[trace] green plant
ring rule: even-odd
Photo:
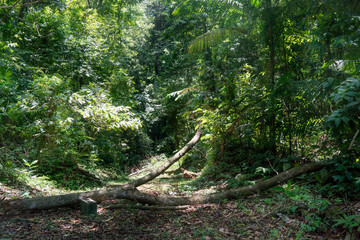
[[[305,224],[302,225],[301,228],[303,231],[308,232],[314,232],[320,230],[325,230],[329,225],[329,224],[326,220],[314,213],[310,213],[312,214],[308,214],[305,218],[306,219]]]
[[[356,231],[360,231],[360,216],[358,215],[348,215],[344,214],[343,217],[334,220],[336,223],[332,227],[341,226],[345,229],[349,229],[348,230],[350,233],[354,230],[352,229],[356,229]]]
[[[332,129],[335,134],[341,134],[341,138],[347,136],[348,140],[352,138],[359,127],[359,122],[358,120],[360,115],[358,109],[360,106],[360,80],[354,77],[349,77],[338,86],[335,90],[330,96],[337,108],[335,111],[333,111],[326,121],[328,125]],[[347,141],[346,147],[350,149],[352,143],[351,141]]]
[[[278,229],[272,229],[271,231],[270,229],[269,236],[268,240],[269,239],[280,239],[280,237],[281,237]]]
[[[330,202],[326,199],[321,198],[321,196],[317,195],[313,195],[311,191],[307,188],[291,184],[291,180],[288,183],[281,186],[274,187],[273,189],[277,191],[282,191],[286,197],[290,199],[289,204],[292,206],[288,209],[295,214],[299,208],[302,209],[301,213],[305,216],[306,222],[302,225],[301,229],[306,232],[313,232],[319,230],[324,230],[329,226],[329,222],[327,218],[322,216],[324,212],[328,207]],[[286,200],[280,197],[281,201],[286,201]],[[305,204],[305,210],[303,209],[304,207]]]

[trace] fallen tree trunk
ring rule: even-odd
[[[216,203],[225,199],[232,199],[244,196],[255,194],[266,190],[281,183],[285,182],[302,174],[319,170],[327,163],[321,162],[319,163],[312,163],[293,168],[277,175],[269,179],[259,182],[254,185],[244,187],[206,195],[197,195],[190,197],[165,197],[141,192],[136,189],[133,189],[121,187],[100,190],[82,193],[77,193],[39,198],[18,200],[10,203],[12,207],[27,209],[45,209],[55,207],[59,207],[67,205],[77,205],[80,198],[90,198],[98,202],[111,199],[126,199],[135,201],[142,204],[176,206],[209,203]]]
[[[125,198],[134,200],[134,197],[131,197],[133,192],[137,192],[136,187],[144,184],[152,180],[163,173],[171,166],[194,147],[201,137],[201,130],[200,132],[201,125],[199,125],[196,133],[192,139],[180,150],[163,165],[159,168],[151,172],[147,175],[134,181],[124,185],[112,186],[111,189],[103,189],[95,191],[69,194],[44,197],[11,201],[9,205],[16,207],[27,209],[46,209],[56,207],[76,205],[78,204],[81,198],[90,198],[96,201],[96,202],[100,202],[104,200],[120,198]]]
[[[176,162],[189,151],[193,148],[200,139],[201,137],[201,133],[200,128],[201,130],[201,124],[200,124],[195,135],[194,136],[185,146],[172,157],[163,165],[159,168],[155,170],[154,170],[147,175],[132,182],[122,187],[133,189],[148,182],[152,180],[163,173],[171,166]]]
[[[253,185],[248,186],[229,190],[222,192],[215,193],[204,195],[197,195],[190,197],[167,197],[157,196],[150,194],[144,193],[136,190],[123,197],[123,198],[136,201],[140,203],[154,205],[180,206],[181,205],[203,204],[208,203],[217,203],[225,199],[235,199],[243,196],[247,196],[259,193],[267,190],[272,187],[276,186],[280,184],[296,177],[302,174],[312,172],[319,170],[327,164],[324,162],[317,163],[312,163],[293,168],[279,174],[271,178],[257,183]]]

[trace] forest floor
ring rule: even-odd
[[[272,239],[360,239],[360,233],[355,230],[350,235],[350,231],[338,227],[334,228],[329,224],[325,227],[326,216],[318,220],[318,214],[299,213],[288,209],[295,203],[282,194],[274,191],[232,201],[224,201],[218,204],[207,204],[192,206],[184,209],[172,210],[144,210],[133,208],[129,203],[121,200],[105,201],[98,205],[97,216],[91,216],[81,215],[79,208],[64,208],[36,211],[21,211],[14,209],[5,211],[0,208],[0,239],[134,239]],[[170,177],[157,179],[147,185],[141,186],[141,190],[155,194],[179,194],[178,182]],[[360,214],[360,201],[339,201],[331,203],[333,209],[337,212],[353,214]],[[11,187],[0,183],[0,195],[6,193],[6,199],[24,197],[24,189]],[[122,202],[122,208],[112,209],[107,207]],[[196,194],[207,193],[213,190],[212,189],[199,190]],[[133,174],[132,179],[145,172],[140,170],[138,174]],[[308,219],[312,215],[315,219]]]

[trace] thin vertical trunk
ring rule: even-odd
[[[23,0],[22,3],[22,7],[21,5],[20,12],[18,18],[18,22],[22,22],[23,19],[26,11],[27,11],[27,5],[26,7],[27,0]]]
[[[274,88],[275,78],[274,80],[275,64],[275,54],[274,39],[274,35],[273,22],[272,10],[270,10],[270,14],[269,31],[269,52],[270,64],[269,68],[270,86],[272,91]]]
[[[331,44],[332,37],[331,30],[332,27],[335,23],[335,17],[333,16],[331,16],[331,19],[325,24],[328,24],[326,32],[324,38],[324,44],[325,52],[324,61],[327,62],[331,60],[332,59]]]
[[[275,14],[274,16],[271,0],[267,0],[267,7],[268,21],[267,26],[268,24],[268,33],[269,59],[270,63],[269,64],[269,76],[270,90],[272,91],[274,90],[275,80],[275,49],[274,36],[274,32]],[[276,149],[276,119],[275,110],[274,110],[271,105],[270,109],[269,124],[269,149],[275,156],[277,152]]]
[[[332,58],[331,49],[330,44],[331,46],[331,38],[328,33],[325,37],[324,44],[326,54],[325,55],[325,62],[327,62]]]
[[[283,46],[283,51],[284,63],[285,71],[289,71],[288,66],[287,57],[286,50],[285,41],[285,37],[283,33],[283,44],[282,48]]]
[[[44,128],[45,131],[42,136],[37,151],[35,160],[39,160],[38,161],[39,166],[43,165],[43,160],[41,154],[42,150],[45,149],[45,146],[49,146],[50,141],[51,143],[51,138],[48,136],[51,136],[53,133],[53,128],[51,125],[47,124],[46,124]],[[55,113],[56,113],[57,107],[56,103],[52,100],[54,99],[50,99],[49,105],[49,109],[48,114],[44,117],[46,118],[50,120],[51,120]],[[54,96],[56,94],[55,92]]]
[[[212,58],[212,51],[210,47],[209,48],[207,47],[208,41],[207,43],[205,38],[203,39],[204,53],[204,58],[205,62],[211,66],[213,65]],[[207,81],[210,82],[210,86],[208,86],[210,92],[215,92],[216,90],[216,83],[215,78],[213,73],[212,71],[209,77],[207,77]],[[203,31],[204,35],[208,31],[207,24],[207,19],[205,18],[203,18]]]
[[[289,153],[291,157],[292,154],[292,135],[291,131],[292,127],[292,124],[290,116],[289,117],[289,130],[290,128],[289,133]]]

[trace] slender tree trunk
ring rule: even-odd
[[[23,20],[25,13],[26,12],[28,7],[27,4],[28,0],[23,0],[22,2],[22,6],[21,6],[19,15],[18,20],[18,22],[21,22]]]
[[[267,0],[267,20],[268,32],[269,62],[270,60],[269,67],[269,78],[270,90],[272,91],[274,90],[275,80],[275,51],[274,34],[275,16],[273,10],[272,2],[271,0]],[[275,103],[276,102],[273,102],[269,112],[269,150],[275,155],[277,154],[276,147],[276,116],[274,107]]]

